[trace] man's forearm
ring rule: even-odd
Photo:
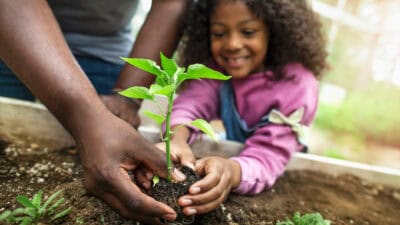
[[[60,29],[46,1],[38,0],[31,1],[19,0],[14,0],[10,1],[0,1],[0,57],[15,73],[19,78],[49,109],[72,134],[75,134],[81,130],[78,119],[89,115],[91,110],[100,110],[104,107],[98,98],[94,89],[76,62],[67,45]]]
[[[131,53],[131,57],[147,58],[159,62],[159,56],[162,51],[166,56],[171,56],[177,45],[180,37],[180,29],[185,11],[186,8],[190,1],[186,0],[153,0],[151,9],[141,30],[138,35]],[[145,86],[147,87],[154,82],[154,76],[148,74],[131,66],[125,66],[118,81],[117,80],[116,88],[122,88],[124,89],[131,86]]]

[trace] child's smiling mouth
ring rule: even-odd
[[[223,57],[224,60],[227,67],[232,68],[237,68],[241,67],[247,62],[250,57],[248,56],[242,56],[238,57]]]

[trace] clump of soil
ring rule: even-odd
[[[160,178],[160,180],[151,190],[150,195],[157,200],[164,203],[168,205],[172,208],[177,212],[177,219],[174,221],[164,221],[165,223],[170,224],[182,224],[184,225],[193,224],[195,220],[195,216],[187,216],[183,214],[182,209],[178,203],[179,197],[188,194],[188,190],[190,186],[201,178],[191,169],[187,167],[183,167],[179,169],[186,175],[186,180],[183,182],[168,182],[166,179]]]
[[[297,211],[301,214],[319,212],[324,218],[329,220],[336,225],[376,225],[380,224],[389,225],[400,225],[399,211],[400,207],[400,188],[393,188],[378,184],[371,184],[357,177],[346,174],[336,177],[320,172],[304,170],[288,171],[277,181],[274,187],[256,196],[244,196],[232,194],[220,207],[208,214],[196,216],[195,225],[273,225],[278,221],[290,217]],[[50,194],[63,189],[62,196],[66,199],[65,206],[72,206],[72,213],[66,217],[56,221],[52,224],[65,225],[74,225],[78,224],[93,225],[140,225],[135,221],[130,221],[120,216],[101,200],[87,193],[82,184],[82,170],[76,149],[66,149],[59,151],[45,151],[39,143],[22,146],[14,143],[1,141],[0,154],[0,214],[5,210],[11,210],[18,207],[15,197],[19,195],[25,195],[30,197],[39,190],[43,190],[46,199]]]

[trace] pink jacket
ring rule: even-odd
[[[232,80],[232,84],[236,98],[236,105],[241,118],[245,120],[249,127],[253,127],[265,115],[273,108],[279,111],[286,116],[303,107],[304,113],[301,123],[308,126],[316,114],[318,93],[317,81],[312,73],[300,64],[288,64],[284,69],[285,74],[293,78],[273,82],[270,78],[273,72],[269,71],[253,74],[244,79]],[[241,184],[232,191],[242,194],[256,194],[273,185],[278,177],[283,173],[286,165],[294,152],[301,150],[303,146],[298,141],[296,135],[289,126],[270,123],[257,129],[252,136],[246,140],[244,148],[239,156],[233,157],[241,166]],[[210,121],[219,118],[219,98],[218,94],[221,81],[203,79],[190,81],[185,89],[177,98],[174,104],[171,125],[173,126],[189,122],[195,119],[200,118]],[[194,130],[192,136],[196,135],[198,131]]]

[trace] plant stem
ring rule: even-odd
[[[172,179],[172,165],[170,153],[170,146],[171,136],[170,121],[172,112],[173,100],[175,94],[175,90],[174,93],[173,91],[169,97],[168,95],[168,106],[166,118],[166,135],[165,139],[166,143],[166,151],[167,169],[168,174],[167,176],[167,180],[169,183]]]

